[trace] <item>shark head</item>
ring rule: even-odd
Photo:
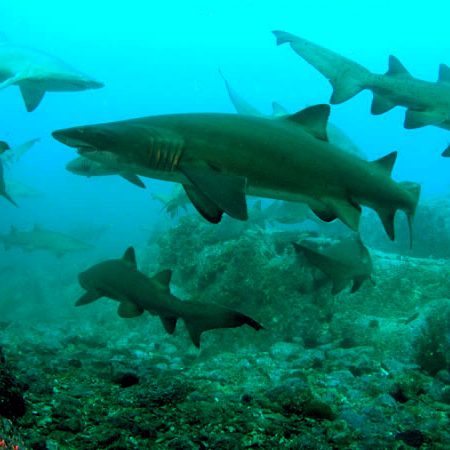
[[[77,175],[87,176],[91,176],[95,167],[95,163],[88,159],[83,156],[80,156],[68,162],[66,166],[66,170]]]
[[[115,140],[116,137],[114,132],[105,130],[101,125],[97,126],[86,126],[76,127],[54,131],[51,135],[58,141],[70,147],[77,149],[80,154],[86,154],[100,150],[107,150],[116,147],[117,143]]]

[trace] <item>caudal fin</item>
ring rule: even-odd
[[[249,316],[233,310],[223,307],[219,305],[194,302],[183,302],[190,310],[190,312],[182,316],[191,339],[193,343],[196,347],[200,347],[200,339],[203,332],[214,329],[225,328],[232,328],[239,327],[243,325],[248,325],[256,330],[263,329],[263,326]]]
[[[18,207],[18,205],[6,191],[2,191],[1,193],[0,191],[0,195],[1,195],[14,205],[17,207]]]
[[[324,76],[329,80],[333,88],[333,92],[329,103],[336,104],[344,102],[370,86],[369,86],[372,75],[365,67],[341,55],[295,35],[281,31],[272,31],[277,40],[277,46],[288,42],[294,51],[305,60],[314,67]]]

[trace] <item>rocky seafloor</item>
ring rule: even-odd
[[[166,335],[158,319],[147,315],[125,321],[117,316],[115,303],[106,299],[76,310],[72,305],[80,291],[75,282],[64,290],[66,316],[24,322],[10,321],[1,327],[0,390],[0,448],[33,449],[388,449],[450,449],[450,260],[416,258],[372,251],[375,285],[366,282],[359,291],[351,295],[348,289],[333,297],[330,293],[330,284],[313,268],[296,256],[290,242],[297,237],[292,231],[265,230],[259,227],[211,226],[190,215],[145,247],[137,248],[139,268],[150,275],[166,267],[174,270],[172,290],[180,298],[219,303],[246,313],[262,323],[265,329],[258,332],[246,327],[204,333],[200,351],[193,347],[181,322],[174,336]]]

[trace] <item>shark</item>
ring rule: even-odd
[[[145,185],[139,177],[135,174],[121,171],[121,168],[116,166],[89,159],[82,156],[80,156],[68,162],[65,169],[72,173],[80,176],[91,177],[103,176],[118,175],[129,182],[141,188],[145,189]]]
[[[284,116],[288,116],[290,114],[286,108],[277,102],[272,102],[272,113],[268,116],[264,114],[245,99],[232,87],[230,83],[220,70],[219,72],[224,82],[230,100],[234,108],[238,114],[247,115],[263,116],[277,118]],[[327,123],[327,132],[330,142],[346,151],[362,158],[364,158],[364,153],[342,129],[330,122]]]
[[[61,92],[78,91],[102,88],[104,84],[84,74],[56,57],[34,49],[12,44],[3,38],[0,44],[0,89],[6,88],[13,85],[18,86],[21,92],[27,111],[32,112],[38,107],[46,92]]]
[[[385,74],[377,74],[371,72],[363,66],[339,54],[298,36],[282,31],[273,31],[277,41],[277,46],[288,42],[294,51],[329,80],[334,90],[329,103],[336,104],[343,103],[367,88],[373,93],[373,99],[371,107],[372,114],[377,115],[385,113],[397,106],[402,106],[406,108],[404,127],[408,129],[412,129],[431,125],[450,130],[450,68],[445,64],[440,64],[437,82],[430,82],[413,77],[397,57],[390,55],[388,69]]]
[[[332,282],[332,294],[335,295],[342,291],[352,281],[351,293],[356,292],[366,280],[372,281],[371,276],[373,270],[371,257],[369,252],[360,239],[359,234],[355,237],[351,237],[343,239],[327,246],[321,247],[311,240],[306,239],[298,243],[292,242],[297,255],[304,255],[309,263],[313,265],[323,272]]]
[[[40,250],[48,251],[59,257],[63,257],[65,254],[77,251],[91,250],[92,246],[65,234],[50,230],[45,229],[39,225],[35,225],[34,228],[28,231],[19,231],[12,225],[9,234],[0,235],[0,242],[3,243],[5,250],[9,250],[12,247],[18,247],[28,252]]]
[[[106,297],[119,302],[118,315],[123,318],[132,318],[142,315],[144,311],[159,317],[167,333],[173,334],[175,330],[178,319],[183,320],[193,344],[199,348],[202,333],[206,331],[221,328],[233,328],[247,325],[258,331],[264,328],[257,321],[244,314],[213,303],[205,303],[188,300],[182,301],[170,292],[171,270],[163,270],[150,278],[138,270],[134,247],[129,247],[121,259],[112,259],[101,262],[91,267],[79,274],[79,283],[86,292],[76,301],[76,306],[88,305],[102,297]]]
[[[114,153],[127,170],[134,172],[144,169],[146,175],[157,179],[181,183],[193,205],[201,215],[211,223],[219,223],[224,213],[238,220],[248,220],[246,195],[307,203],[322,220],[331,221],[338,218],[353,230],[358,231],[362,206],[368,206],[377,212],[389,237],[394,240],[394,217],[397,210],[405,211],[411,232],[413,218],[420,192],[420,186],[415,183],[394,181],[390,176],[398,153],[393,152],[373,162],[366,161],[343,151],[329,142],[326,131],[330,109],[330,105],[314,105],[295,114],[275,119],[255,116],[217,113],[193,113],[153,116],[100,124],[80,126],[54,131],[52,136],[62,143],[77,150],[80,155],[92,158],[104,151]]]

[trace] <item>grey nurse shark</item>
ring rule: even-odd
[[[64,144],[77,149],[81,155],[94,159],[104,151],[115,154],[118,161],[131,172],[159,179],[181,183],[194,206],[209,222],[218,223],[224,213],[242,221],[248,218],[246,195],[304,202],[323,220],[330,221],[338,218],[354,230],[358,230],[362,205],[369,206],[379,214],[389,238],[394,239],[394,214],[399,209],[405,212],[411,226],[420,191],[419,185],[407,182],[397,183],[390,176],[396,157],[396,151],[374,162],[368,162],[343,151],[328,142],[326,130],[330,109],[329,105],[316,105],[296,114],[278,119],[230,114],[207,113],[154,116],[101,124],[82,126],[54,131],[52,136]]]
[[[0,89],[15,85],[19,87],[28,112],[35,110],[40,103],[46,92],[55,91],[63,92],[74,91],[80,91],[88,89],[95,89],[103,87],[103,83],[99,82],[70,66],[58,58],[33,49],[12,44],[3,39],[0,43]]]
[[[141,315],[146,311],[159,317],[166,331],[170,334],[174,333],[178,318],[183,320],[193,343],[196,347],[200,347],[200,338],[202,333],[208,330],[223,328],[233,328],[247,325],[258,331],[263,328],[258,322],[246,315],[214,303],[203,303],[189,300],[183,301],[173,295],[170,291],[171,270],[164,270],[150,278],[138,270],[134,248],[129,246],[122,258],[103,261],[89,268],[79,275],[79,283],[86,291],[76,303],[76,307],[94,302],[104,296],[119,302],[118,313],[121,318],[133,318]]]
[[[336,104],[344,102],[363,90],[368,89],[373,92],[373,100],[371,110],[372,114],[383,114],[398,105],[408,108],[405,115],[404,127],[409,129],[432,125],[450,130],[450,68],[444,64],[439,65],[439,74],[437,82],[429,82],[413,77],[395,56],[390,55],[389,60],[389,67],[386,74],[374,74],[361,65],[345,57],[305,39],[283,31],[274,31],[278,45],[289,43],[294,51],[314,67],[329,80],[333,87],[333,91],[330,102]]]

